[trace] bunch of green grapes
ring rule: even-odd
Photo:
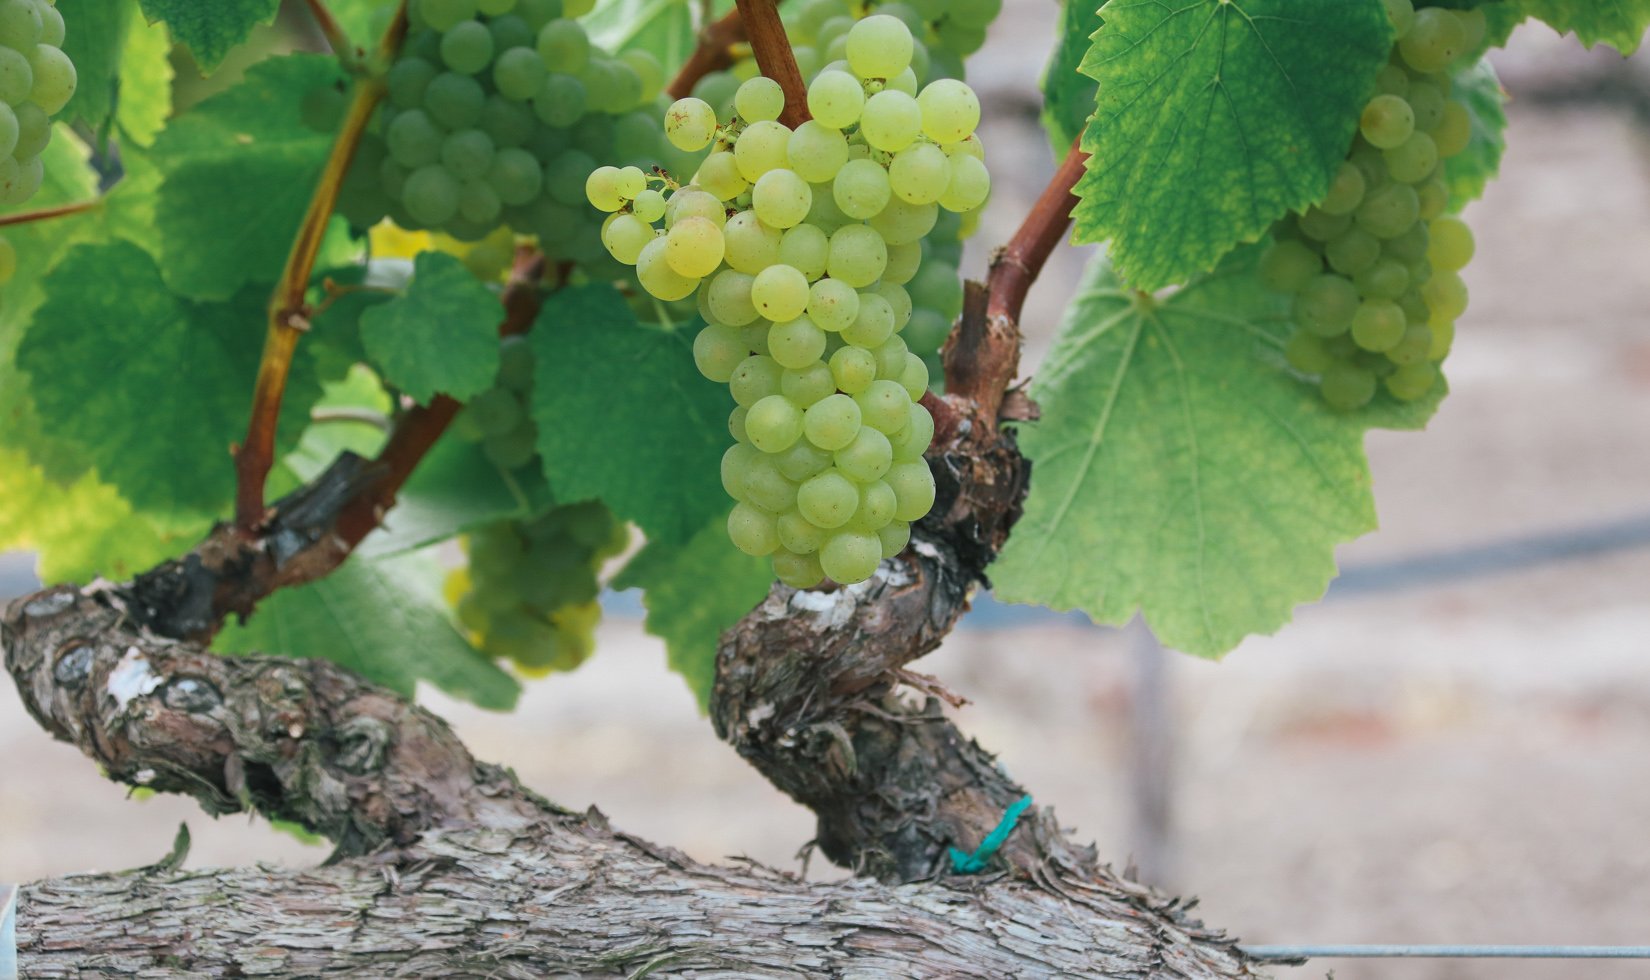
[[[341,211],[359,227],[369,227],[387,216],[404,228],[437,230],[464,241],[478,241],[502,225],[537,238],[546,255],[614,274],[620,273],[601,247],[599,222],[582,206],[582,186],[600,157],[690,169],[697,162],[663,140],[658,103],[665,80],[662,65],[645,51],[629,51],[612,58],[593,44],[575,17],[591,9],[592,0],[413,0],[408,9],[411,28],[402,53],[386,76],[387,100],[359,151],[341,201]]]
[[[480,443],[489,461],[506,471],[516,470],[532,462],[537,454],[537,430],[529,414],[533,388],[534,358],[529,345],[523,337],[507,337],[502,343],[500,351],[500,370],[494,387],[472,398],[455,422],[455,430],[460,438]]]
[[[594,650],[594,629],[600,619],[600,571],[607,560],[623,552],[628,544],[628,530],[600,501],[554,507],[533,519],[499,521],[472,533],[464,543],[470,564],[449,574],[446,592],[459,620],[479,649],[492,656],[510,661],[529,675],[576,669]]]
[[[1400,38],[1360,119],[1360,131],[1325,200],[1275,228],[1275,241],[1260,261],[1259,276],[1269,288],[1294,296],[1293,314],[1297,329],[1285,352],[1292,367],[1318,378],[1323,398],[1336,409],[1351,410],[1369,403],[1382,385],[1395,398],[1408,402],[1425,397],[1440,380],[1439,366],[1453,345],[1456,319],[1467,309],[1468,292],[1459,274],[1474,254],[1471,230],[1451,212],[1443,162],[1466,149],[1470,138],[1470,112],[1451,96],[1451,68],[1481,43],[1485,28],[1484,13],[1429,7],[1414,10],[1410,0],[1385,0]]]
[[[76,68],[61,49],[65,36],[65,23],[52,0],[0,0],[0,207],[12,207],[28,201],[38,191],[43,179],[43,166],[40,156],[52,138],[50,117],[61,111],[73,95],[77,84]],[[14,246],[0,236],[0,285],[9,281],[15,273],[17,257]]]
[[[909,28],[896,17],[876,15],[855,22],[844,42],[845,61],[822,69],[807,91],[811,119],[794,130],[779,122],[785,98],[777,82],[759,76],[742,84],[735,96],[736,116],[722,123],[711,106],[698,98],[681,99],[668,110],[665,132],[683,150],[715,145],[693,180],[666,199],[640,172],[603,167],[586,185],[591,202],[608,213],[603,240],[618,261],[635,265],[646,292],[667,302],[695,295],[706,326],[694,341],[695,360],[704,376],[729,385],[737,406],[729,421],[736,443],[723,458],[723,485],[738,502],[729,520],[730,535],[741,551],[772,558],[778,578],[796,588],[864,581],[909,543],[910,523],[926,515],[935,501],[935,481],[924,459],[935,425],[919,400],[929,387],[929,368],[900,335],[912,320],[911,284],[923,260],[922,239],[933,230],[941,212],[969,213],[983,205],[991,186],[977,135],[980,103],[965,83],[943,78],[917,91],[910,72],[914,42]]]
[[[873,12],[902,20],[915,39],[909,73],[895,81],[896,86],[912,90],[943,78],[964,79],[963,57],[980,48],[987,28],[1001,10],[1001,0],[912,0],[908,2],[866,3],[855,0],[810,0],[793,8],[786,18],[787,34],[805,80],[812,80],[829,65],[839,66],[846,55],[847,34],[859,19]],[[907,286],[913,305],[912,322],[903,333],[911,351],[924,358],[936,380],[940,375],[939,351],[962,307],[961,242],[976,231],[979,213],[977,209],[964,215],[942,212],[934,228],[921,239],[924,255],[920,274]],[[696,84],[693,95],[712,105],[721,119],[735,116],[734,98],[741,83],[757,75],[757,64],[748,54],[737,59],[729,71],[709,74]]]

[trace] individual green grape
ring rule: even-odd
[[[866,288],[878,280],[887,264],[887,247],[885,241],[874,229],[861,225],[848,225],[837,230],[831,237],[827,270],[829,275],[855,288]]]
[[[897,153],[888,168],[888,179],[893,193],[908,204],[926,204],[937,203],[949,185],[952,175],[949,159],[943,150],[931,143],[918,142]]]
[[[1412,0],[1384,0],[1387,13],[1396,30],[1397,37],[1401,37],[1408,32],[1413,23],[1415,11]]]
[[[1468,289],[1459,274],[1453,271],[1439,270],[1421,287],[1421,293],[1431,313],[1431,322],[1455,321],[1464,313],[1468,305]]]
[[[416,169],[407,179],[403,194],[403,201],[410,215],[424,226],[437,227],[446,223],[458,213],[459,185],[443,167],[433,164]]]
[[[806,309],[810,294],[810,288],[806,277],[799,269],[783,264],[775,264],[764,270],[756,276],[752,284],[751,297],[759,313],[765,318],[776,323],[794,320],[802,316]]]
[[[923,133],[939,144],[951,144],[966,140],[973,135],[979,124],[981,116],[981,107],[977,96],[966,83],[953,79],[940,79],[926,86],[917,99],[922,117]]]
[[[840,332],[853,323],[858,316],[860,303],[860,293],[852,287],[836,279],[823,279],[811,286],[807,313],[817,325],[828,332]]]
[[[465,20],[448,29],[442,36],[440,47],[442,60],[448,69],[467,75],[476,75],[491,64],[494,56],[493,35],[486,25],[474,20]]]
[[[626,199],[621,190],[620,171],[618,167],[604,166],[592,171],[586,181],[586,195],[590,203],[602,211],[609,213],[619,211],[626,204]]]
[[[1429,7],[1416,10],[1411,27],[1398,42],[1398,49],[1406,63],[1417,72],[1428,73],[1443,71],[1454,60],[1466,51],[1466,33],[1455,13],[1446,9]]]
[[[500,93],[513,100],[525,102],[538,93],[548,75],[544,62],[532,49],[519,47],[507,50],[500,54],[493,67],[493,80]]]
[[[984,163],[976,158],[965,154],[958,154],[950,157],[951,171],[951,180],[939,202],[941,206],[952,212],[961,213],[970,212],[982,206],[989,195],[991,184],[989,173]]]
[[[922,113],[916,100],[903,92],[885,90],[870,97],[865,103],[860,121],[860,132],[870,146],[891,153],[897,153],[911,145],[922,133]]]
[[[656,237],[645,246],[638,257],[637,265],[638,279],[645,290],[656,298],[669,302],[686,298],[698,287],[699,280],[681,275],[670,264],[667,257],[668,243],[666,237]]]
[[[447,71],[434,78],[425,89],[424,108],[435,122],[450,130],[470,128],[478,124],[486,98],[486,92],[477,80],[469,76]]]
[[[814,225],[802,223],[784,232],[780,244],[778,262],[797,268],[810,283],[824,276],[829,258],[829,238],[823,231]]]
[[[1369,143],[1380,149],[1389,149],[1402,144],[1415,130],[1415,115],[1410,103],[1404,98],[1389,94],[1380,94],[1371,99],[1366,105],[1360,117],[1360,132]]]
[[[550,21],[541,28],[536,39],[536,49],[544,63],[553,71],[577,75],[591,64],[592,53],[589,39],[582,26],[570,19],[562,18]]]
[[[935,432],[935,426],[932,416],[924,406],[913,402],[911,406],[907,425],[889,437],[893,451],[895,462],[910,462],[922,459],[933,441]]]
[[[783,90],[779,83],[769,78],[758,76],[742,83],[735,95],[735,107],[740,117],[749,123],[777,120],[785,108],[785,98]]]
[[[787,146],[787,166],[809,184],[829,182],[849,159],[848,142],[841,132],[816,120],[808,120],[791,133]]]
[[[837,205],[847,217],[861,220],[872,218],[881,212],[888,204],[892,193],[888,171],[870,159],[851,160],[840,169],[832,184],[832,192]]]
[[[613,257],[626,265],[636,265],[644,248],[658,236],[651,225],[633,214],[616,214],[604,225],[602,236],[603,243]]]
[[[1426,396],[1433,388],[1440,376],[1435,364],[1424,362],[1402,366],[1382,380],[1387,389],[1393,396],[1401,401],[1416,401]]]
[[[1413,223],[1400,234],[1389,239],[1382,244],[1384,253],[1403,262],[1412,264],[1420,262],[1426,258],[1430,241],[1430,233],[1426,225],[1418,221]]]
[[[796,493],[796,504],[801,516],[817,527],[828,530],[842,527],[851,520],[859,504],[858,486],[834,468],[802,482]]]
[[[545,77],[538,93],[532,100],[535,114],[547,126],[562,128],[572,126],[586,116],[589,99],[587,87],[581,80],[569,75],[552,72]]]
[[[809,407],[805,413],[804,430],[809,441],[818,448],[832,452],[842,449],[851,444],[862,426],[862,409],[855,399],[845,394],[835,394]],[[833,375],[835,370],[833,356]]]
[[[565,153],[542,171],[537,161],[529,152],[514,147],[498,150],[494,157],[486,178],[506,205],[520,205],[528,203],[539,194],[548,172],[554,187],[562,187],[575,196],[581,192],[583,175],[591,169],[587,164],[593,163],[588,157],[574,151]]]
[[[1372,191],[1354,215],[1359,227],[1381,239],[1393,239],[1410,229],[1419,219],[1419,199],[1414,189],[1408,185],[1395,183],[1385,185]]]
[[[885,560],[895,558],[905,551],[911,541],[911,528],[909,523],[896,520],[877,532],[882,546],[882,555]]]
[[[1366,301],[1359,306],[1352,319],[1351,336],[1358,346],[1369,351],[1382,352],[1392,349],[1403,339],[1408,324],[1403,310],[1396,304],[1389,301]]]
[[[895,315],[890,303],[883,297],[873,292],[865,292],[860,295],[859,311],[854,321],[842,331],[842,338],[850,345],[870,350],[877,348],[889,339],[894,332]]]
[[[725,243],[725,259],[730,267],[740,272],[755,275],[779,260],[781,232],[762,223],[753,211],[745,210],[728,219],[723,231]]]
[[[1352,226],[1352,218],[1345,215],[1332,215],[1318,207],[1313,207],[1297,217],[1296,226],[1305,238],[1318,242],[1325,243],[1341,236]]]
[[[898,498],[892,488],[882,480],[861,483],[859,487],[859,501],[854,517],[850,520],[847,530],[862,533],[873,534],[892,522],[899,506]]]
[[[1262,255],[1257,271],[1260,281],[1270,290],[1291,295],[1299,292],[1322,271],[1323,262],[1317,254],[1298,241],[1290,239],[1281,239],[1273,242]]]
[[[1415,324],[1407,327],[1400,341],[1384,353],[1392,363],[1401,366],[1422,363],[1428,359],[1433,343],[1433,332],[1430,327],[1420,324]]]
[[[826,533],[803,517],[799,511],[791,510],[780,516],[777,522],[777,528],[781,546],[788,551],[798,556],[816,554],[828,538]]]
[[[876,534],[854,531],[842,531],[831,536],[819,553],[820,566],[827,577],[842,584],[852,584],[864,581],[874,575],[882,557],[882,541]]]
[[[0,44],[0,100],[15,108],[23,105],[28,99],[34,83],[33,71],[27,58],[21,52]]]
[[[463,21],[473,18],[478,11],[477,0],[418,0],[417,13],[427,25],[437,31],[445,31]]]
[[[718,273],[710,282],[707,300],[713,319],[740,328],[758,319],[759,315],[751,298],[751,288],[755,278],[729,268]]]
[[[404,167],[417,168],[434,163],[440,158],[445,132],[423,111],[414,109],[398,114],[385,130],[385,143],[392,158]]]
[[[1448,272],[1458,272],[1468,264],[1474,255],[1475,245],[1471,231],[1466,224],[1457,217],[1445,215],[1434,219],[1429,225],[1429,242],[1427,258],[1436,269]]]
[[[805,590],[813,588],[824,581],[825,574],[817,556],[798,554],[788,550],[781,550],[774,553],[772,561],[775,576],[786,585],[799,590]]]
[[[1376,89],[1378,94],[1390,94],[1403,97],[1408,94],[1411,79],[1408,72],[1400,65],[1388,63],[1381,68],[1377,74]]]
[[[704,376],[713,382],[726,383],[730,381],[735,371],[746,359],[749,352],[739,329],[720,324],[710,324],[700,331],[695,340],[693,349],[695,364]]]
[[[855,403],[859,406],[863,423],[887,434],[897,433],[909,420],[910,397],[901,385],[891,380],[878,380],[872,382],[864,391],[854,396]]]
[[[808,92],[808,108],[813,117],[823,125],[843,131],[859,122],[867,100],[863,88],[852,76],[842,72],[827,71],[822,73],[810,84]]]
[[[795,319],[774,325],[770,330],[768,340],[771,356],[786,369],[802,369],[818,363],[827,346],[827,334],[805,316]]]
[[[477,180],[489,171],[496,150],[490,137],[480,130],[466,130],[449,135],[441,146],[441,162],[453,177],[461,181]]]
[[[722,230],[709,220],[696,216],[677,221],[666,234],[666,258],[671,269],[681,276],[695,280],[709,276],[721,265],[725,252],[725,242]]]
[[[901,336],[892,336],[871,351],[877,363],[877,379],[899,382],[905,387],[901,379],[907,365],[906,357],[909,352],[909,346]]]
[[[1285,359],[1294,368],[1306,374],[1319,375],[1338,361],[1326,348],[1323,339],[1306,330],[1298,330],[1285,346]]]
[[[819,449],[804,439],[799,439],[791,446],[781,453],[775,455],[774,460],[779,470],[787,479],[800,483],[829,469],[833,461],[832,454]],[[807,548],[793,549],[806,552]]]
[[[76,70],[71,60],[58,48],[44,44],[38,44],[28,58],[34,80],[28,98],[48,115],[55,115],[63,109],[75,92],[77,83]]]
[[[781,392],[805,410],[837,391],[835,382],[828,365],[816,357],[814,361],[800,368],[786,369],[781,378]]]
[[[897,462],[888,472],[885,481],[894,492],[897,500],[895,519],[905,522],[914,522],[927,515],[934,505],[936,494],[936,487],[933,475],[925,461]]]
[[[665,130],[667,138],[678,149],[691,152],[701,150],[710,144],[716,134],[717,120],[715,112],[711,105],[698,98],[688,97],[675,101],[665,113]]]
[[[750,189],[750,183],[741,175],[734,153],[727,151],[719,151],[713,153],[703,161],[694,179],[695,184],[721,201],[731,201]]]
[[[439,69],[429,61],[415,57],[405,57],[395,63],[385,76],[385,80],[389,103],[397,109],[410,110],[419,108],[422,104],[428,86],[439,73]]]
[[[1375,263],[1381,257],[1382,245],[1378,239],[1359,228],[1353,227],[1325,245],[1325,256],[1334,271],[1345,276],[1355,276]]]
[[[1444,91],[1438,84],[1423,78],[1412,80],[1409,94],[1407,98],[1414,114],[1416,129],[1424,132],[1434,129],[1442,119],[1446,98]]]
[[[918,242],[930,233],[938,223],[940,206],[932,203],[919,205],[910,204],[896,198],[890,201],[886,207],[869,222],[870,226],[882,236],[888,247]]]
[[[793,445],[802,437],[803,411],[781,393],[764,397],[751,406],[746,419],[746,432],[752,444],[758,449],[766,453],[781,453]]]
[[[1393,179],[1406,183],[1417,183],[1423,180],[1435,170],[1440,160],[1439,150],[1432,137],[1423,132],[1414,132],[1399,146],[1385,150],[1383,155]]]
[[[736,547],[747,554],[757,557],[763,557],[773,553],[779,546],[776,517],[747,503],[738,503],[728,517],[728,529],[730,537]]]
[[[881,14],[863,18],[848,31],[846,42],[846,57],[852,70],[862,78],[890,78],[898,75],[910,65],[913,54],[914,42],[910,29],[896,18]]]
[[[667,208],[667,202],[661,191],[646,189],[637,195],[632,203],[633,213],[642,220],[649,223],[657,222],[664,218]]]
[[[1367,404],[1374,396],[1377,385],[1376,377],[1371,371],[1350,364],[1338,363],[1325,370],[1320,385],[1320,390],[1326,402],[1333,408],[1344,411],[1354,410]]]
[[[1332,274],[1320,274],[1311,280],[1297,296],[1294,306],[1294,319],[1299,326],[1321,337],[1332,337],[1347,331],[1359,306],[1358,292],[1351,282],[1341,276]]]
[[[862,427],[852,443],[835,453],[834,462],[839,471],[854,481],[864,484],[879,480],[886,474],[893,464],[893,448],[886,435],[872,427]]]
[[[720,227],[725,227],[727,219],[726,211],[721,202],[714,195],[690,186],[677,191],[669,200],[664,216],[667,229],[671,227],[678,221],[693,217],[699,217],[710,221]]]
[[[765,355],[750,355],[743,360],[735,370],[729,382],[730,392],[738,405],[748,408],[763,398],[782,393],[780,386],[783,369],[773,358]]]
[[[1360,294],[1367,298],[1397,301],[1411,286],[1409,270],[1405,264],[1391,257],[1383,257],[1354,276],[1354,284]]]
[[[765,173],[787,167],[789,141],[792,134],[789,128],[775,121],[761,121],[749,124],[738,138],[734,147],[735,160],[741,175],[748,183],[755,184]]]
[[[792,171],[785,169],[773,169],[762,175],[752,192],[752,206],[760,220],[765,224],[778,229],[789,229],[799,224],[808,217],[813,204],[813,191],[806,181]]]

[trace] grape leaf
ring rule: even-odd
[[[1650,0],[1509,0],[1503,5],[1512,12],[1543,21],[1560,33],[1573,32],[1585,46],[1590,47],[1602,42],[1613,47],[1624,55],[1631,55],[1641,43],[1650,24]]]
[[[354,45],[369,51],[373,50],[392,17],[397,5],[396,0],[329,0],[329,8]]]
[[[669,666],[683,677],[704,708],[708,705],[715,676],[715,662],[720,636],[766,597],[774,578],[769,562],[742,554],[729,542],[725,519],[710,523],[684,543],[651,543],[635,556],[613,583],[616,589],[643,588],[647,631],[666,642]]]
[[[229,447],[243,437],[249,396],[259,361],[266,292],[252,287],[228,303],[194,303],[176,296],[167,288],[152,257],[130,242],[79,246],[59,263],[45,283],[47,297],[35,321],[50,328],[29,330],[17,352],[17,364],[26,374],[44,436],[72,444],[87,453],[100,474],[142,511],[218,513],[232,497],[234,482]],[[295,439],[319,388],[301,361],[288,384],[281,429],[286,445]]]
[[[57,10],[64,20],[65,34],[62,49],[75,65],[77,84],[73,95],[57,118],[67,124],[83,119],[95,132],[100,129],[113,111],[116,82],[124,43],[133,14],[125,6],[111,10],[106,0],[57,0]]]
[[[0,550],[29,549],[39,553],[38,575],[46,583],[74,582],[83,584],[100,575],[124,580],[177,552],[205,532],[208,521],[163,530],[143,515],[135,514],[130,504],[90,472],[67,486],[51,480],[20,451],[0,448]]]
[[[645,50],[657,58],[667,70],[684,62],[696,44],[690,0],[617,0],[599,6],[581,21],[594,42],[606,50],[617,53],[629,49]]]
[[[165,21],[174,39],[189,48],[202,68],[208,71],[216,68],[230,49],[246,39],[255,25],[272,23],[280,0],[139,0],[143,14],[151,21]]]
[[[1099,82],[1097,110],[1081,141],[1091,158],[1077,189],[1075,239],[1080,242],[1112,241],[1110,255],[1131,285],[1152,291],[1209,269],[1236,244],[1255,241],[1288,209],[1302,210],[1324,195],[1351,142],[1360,111],[1395,37],[1381,0],[1304,4],[1294,0],[1193,0],[1175,5],[1114,0],[1101,9],[1102,24],[1081,70]]]
[[[195,299],[227,299],[248,282],[272,283],[278,279],[332,144],[332,136],[305,128],[300,117],[301,94],[340,81],[336,60],[318,55],[294,55],[269,59],[253,66],[241,82],[184,113],[164,130],[153,146],[154,159],[164,174],[156,220],[163,243],[167,282],[178,292]]]
[[[441,566],[428,552],[421,552],[393,558],[371,560],[355,554],[328,577],[300,587],[281,590],[264,600],[245,625],[228,625],[212,643],[215,650],[233,653],[257,652],[331,660],[403,695],[413,696],[418,681],[428,681],[450,694],[494,710],[511,710],[520,692],[519,683],[468,644],[450,620],[440,594]]]
[[[1506,117],[1504,110],[1505,94],[1489,60],[1480,60],[1475,66],[1454,75],[1452,95],[1467,107],[1471,122],[1471,136],[1467,149],[1445,162],[1445,176],[1449,187],[1451,209],[1458,211],[1468,203],[1480,197],[1489,181],[1498,173],[1505,146]]]
[[[1377,526],[1362,438],[1369,427],[1421,428],[1442,395],[1408,406],[1383,397],[1361,413],[1338,414],[1285,366],[1280,351],[1291,331],[1287,301],[1266,291],[1253,277],[1254,247],[1237,252],[1219,270],[1162,299],[1129,292],[1104,260],[1093,264],[1031,392],[1042,408],[1041,420],[1021,430],[1021,447],[1035,464],[1025,512],[991,574],[1000,599],[1082,609],[1099,622],[1122,625],[1140,609],[1165,645],[1207,657],[1225,653],[1250,633],[1271,633],[1288,620],[1294,605],[1319,598],[1335,573],[1334,547]]]
[[[164,26],[148,24],[133,16],[129,27],[117,77],[118,93],[116,120],[127,139],[141,148],[151,146],[163,128],[172,110],[171,90],[174,73],[170,60],[170,41]]]
[[[686,541],[728,507],[720,482],[719,463],[729,439],[724,421],[732,403],[724,390],[701,377],[695,368],[688,331],[670,332],[639,324],[618,293],[606,285],[561,290],[547,301],[529,338],[537,360],[532,410],[545,472],[559,500],[570,502],[600,498],[622,519],[637,523],[654,541]]]
[[[406,293],[366,311],[361,318],[361,335],[366,351],[390,385],[400,389],[422,405],[441,392],[462,402],[492,387],[499,368],[498,324],[502,317],[500,302],[456,257],[438,252],[423,252],[416,258],[414,276]]]
[[[1081,135],[1096,106],[1097,87],[1095,81],[1082,73],[1079,69],[1101,24],[1097,5],[1103,0],[1063,0],[1059,42],[1041,80],[1044,102],[1041,118],[1050,139],[1056,160],[1063,159],[1074,141]]]

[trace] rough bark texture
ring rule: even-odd
[[[192,795],[213,813],[248,809],[308,824],[339,842],[339,859],[318,870],[280,872],[262,869],[69,877],[26,887],[19,918],[20,967],[28,977],[600,976],[1129,977],[1236,977],[1253,975],[1228,939],[1183,920],[1176,905],[1127,883],[1059,872],[1040,881],[957,877],[894,888],[868,881],[812,885],[764,868],[715,868],[611,830],[598,813],[570,815],[533,796],[500,768],[476,763],[440,719],[327,663],[263,657],[220,658],[192,644],[158,637],[132,620],[119,593],[60,588],[16,601],[0,620],[0,643],[30,711],[54,736],[77,745],[119,781]],[[950,751],[984,761],[977,747],[957,745]],[[912,720],[925,731],[945,723]]]

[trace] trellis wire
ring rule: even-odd
[[[1487,945],[1241,945],[1240,949],[1254,959],[1278,962],[1302,962],[1313,959],[1338,958],[1585,959],[1650,959],[1650,946]]]

